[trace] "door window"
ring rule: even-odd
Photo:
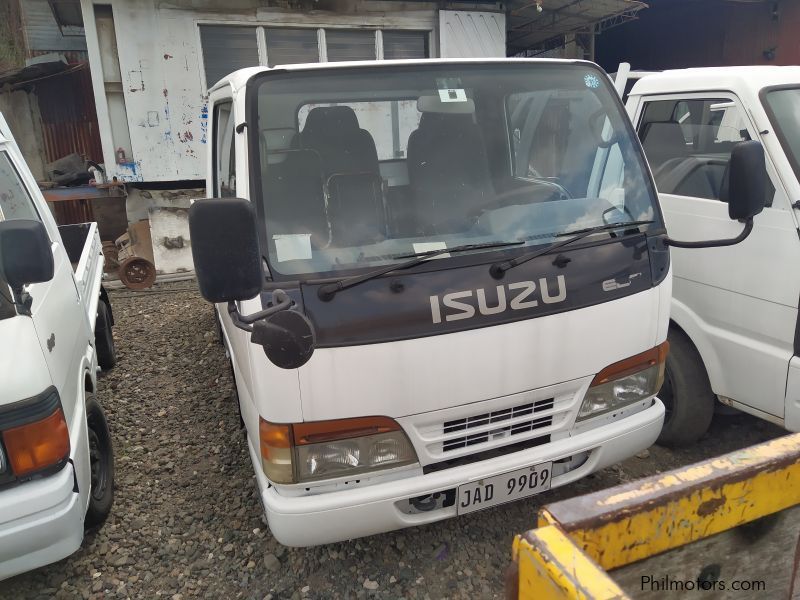
[[[231,102],[216,104],[214,113],[215,131],[214,139],[215,149],[215,197],[236,197],[236,180],[234,131],[235,125],[232,106]]]
[[[689,98],[652,101],[646,103],[638,132],[646,155],[651,167],[658,190],[663,193],[719,200],[728,175],[728,165],[733,148],[740,142],[750,140],[746,116],[736,101],[726,98]],[[771,205],[775,190],[769,181],[766,191],[767,205]]]
[[[0,220],[23,219],[29,219],[40,220],[31,198],[6,152],[0,152]]]

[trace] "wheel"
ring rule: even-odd
[[[130,256],[120,263],[118,274],[123,284],[130,289],[135,290],[142,290],[153,286],[156,280],[156,270],[154,265],[146,259],[135,256]]]
[[[112,323],[109,306],[102,299],[98,303],[95,330],[95,345],[97,353],[98,363],[102,370],[108,370],[114,367],[117,361],[115,348],[112,331]]]
[[[88,508],[85,518],[84,527],[88,529],[99,526],[105,521],[110,512],[113,502],[114,462],[112,441],[106,418],[100,405],[92,394],[86,393],[86,407],[91,475],[91,485]]]
[[[665,421],[657,443],[664,446],[681,447],[693,444],[708,430],[714,413],[715,399],[702,359],[694,346],[687,336],[680,331],[671,329],[668,335],[670,347],[666,362],[664,382],[658,396],[665,405]]]

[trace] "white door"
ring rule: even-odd
[[[720,248],[671,250],[674,271],[672,318],[689,336],[702,356],[714,392],[780,419],[784,418],[784,399],[788,364],[792,356],[800,285],[800,273],[785,266],[800,264],[800,243],[787,196],[768,157],[767,168],[771,181],[764,192],[769,206],[755,218],[752,235],[738,245]],[[670,237],[681,240],[704,240],[736,237],[742,230],[742,224],[728,219],[728,206],[719,199],[731,150],[738,141],[758,138],[758,134],[736,96],[729,93],[712,92],[645,98],[638,115],[638,132],[654,175]]]
[[[53,384],[58,390],[67,421],[71,423],[78,396],[82,392],[79,375],[81,360],[89,341],[84,316],[73,274],[72,268],[53,219],[49,214],[40,215],[31,198],[32,186],[36,184],[23,165],[16,166],[7,152],[3,151],[0,155],[0,219],[31,219],[43,221],[50,237],[54,261],[54,276],[51,281],[27,286],[33,300],[31,311],[34,324],[49,369]],[[52,382],[42,381],[40,386],[43,392]]]

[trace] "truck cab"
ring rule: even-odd
[[[794,431],[800,431],[800,330],[798,322],[800,239],[798,235],[798,200],[800,196],[800,67],[755,66],[675,70],[645,75],[632,88],[627,105],[651,167],[670,234],[684,238],[725,236],[738,228],[728,217],[728,206],[724,199],[731,153],[742,142],[758,140],[765,150],[766,180],[762,194],[765,207],[754,223],[751,235],[738,246],[697,250],[675,248],[672,255],[674,276],[670,329],[671,354],[667,362],[665,385],[659,396],[668,410],[661,441],[677,445],[693,443],[708,429],[716,400]]]
[[[291,547],[322,544],[454,517],[564,485],[648,447],[662,430],[663,406],[656,397],[665,361],[671,273],[663,221],[647,166],[622,105],[604,73],[594,64],[578,61],[482,59],[339,63],[239,70],[210,89],[208,199],[196,201],[189,213],[193,252],[201,293],[217,306],[225,346],[230,356],[259,493],[274,537]]]
[[[96,223],[58,227],[0,114],[0,383],[0,580],[58,560],[77,550],[83,538],[84,527],[100,525],[109,512],[113,497],[113,459],[110,436],[103,411],[96,399],[98,361],[108,369],[115,361],[110,303],[101,285],[103,258]]]

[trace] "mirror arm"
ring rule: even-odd
[[[31,307],[32,309],[33,297],[22,287],[17,288],[19,289],[11,288],[12,300],[12,304],[17,307],[18,313],[22,316],[32,316]]]
[[[289,309],[294,303],[290,297],[282,289],[277,289],[273,291],[273,299],[278,302],[270,307],[261,311],[246,316],[239,313],[236,303],[233,301],[228,302],[228,312],[234,325],[238,328],[251,333],[253,330],[252,324],[269,316],[278,312]]]
[[[709,248],[730,246],[738,244],[749,236],[753,228],[753,218],[749,217],[745,222],[744,228],[737,238],[718,240],[714,240],[691,242],[680,241],[669,238],[664,238],[664,244],[668,246],[683,248]]]

